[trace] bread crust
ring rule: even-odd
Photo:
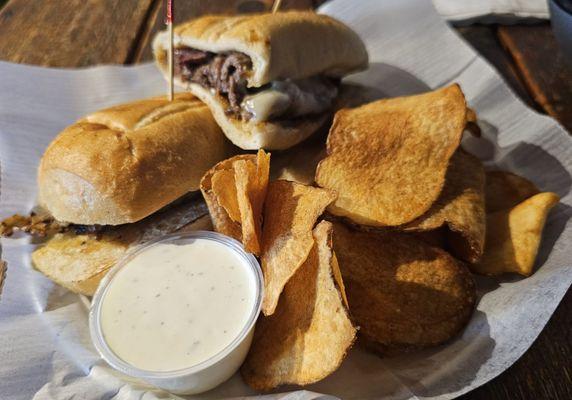
[[[178,94],[172,103],[162,96],[116,106],[90,114],[62,131],[48,147],[40,163],[38,174],[39,195],[40,203],[59,221],[80,224],[116,225],[138,221],[163,207],[188,192],[198,190],[200,178],[212,165],[228,156],[231,148],[206,106],[190,94]]]
[[[259,87],[273,80],[286,78],[297,79],[313,76],[319,74],[338,77],[366,68],[368,63],[368,55],[364,44],[358,35],[343,23],[328,16],[308,11],[291,11],[272,14],[268,13],[241,15],[237,16],[209,15],[186,22],[175,28],[175,46],[180,45],[217,53],[228,51],[242,52],[252,58],[253,72],[247,79],[249,87]],[[163,73],[167,72],[166,51],[168,44],[168,34],[162,31],[154,38],[153,47],[156,61]]]

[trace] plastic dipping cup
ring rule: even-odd
[[[259,264],[253,256],[245,252],[238,241],[217,233],[198,231],[177,235],[169,235],[136,248],[113,267],[99,285],[92,302],[89,318],[92,341],[104,360],[116,370],[176,394],[194,394],[209,390],[230,378],[243,363],[251,343],[256,320],[260,312],[263,287],[262,275]]]

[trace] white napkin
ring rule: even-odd
[[[346,399],[450,399],[482,385],[504,371],[527,350],[545,325],[572,281],[572,177],[572,138],[551,118],[537,114],[517,99],[495,71],[452,31],[426,0],[362,0],[357,7],[355,0],[333,0],[320,10],[346,22],[359,33],[366,43],[370,56],[370,69],[351,78],[374,87],[386,96],[408,95],[459,81],[471,107],[476,110],[484,134],[480,139],[469,137],[464,146],[487,164],[510,170],[529,178],[543,190],[557,192],[563,199],[548,218],[535,274],[528,278],[478,279],[479,299],[477,310],[463,333],[448,344],[406,356],[383,359],[357,348],[353,349],[338,371],[326,379],[301,391],[292,387],[280,388],[279,392],[292,392],[255,398],[271,400],[329,398],[319,393]],[[174,398],[170,394],[149,388],[113,372],[99,357],[90,342],[86,309],[78,297],[57,286],[31,268],[29,255],[34,246],[25,239],[2,239],[2,256],[8,263],[8,272],[0,304],[0,398],[13,400],[46,399],[153,399]],[[16,212],[27,212],[35,200],[35,174],[39,158],[50,140],[65,126],[88,112],[135,98],[165,93],[165,82],[152,64],[129,67],[109,66],[75,70],[47,69],[0,62],[0,218]],[[255,394],[236,376],[215,390],[196,397],[202,399],[241,398]]]
[[[452,21],[474,21],[490,23],[498,22],[505,23],[516,23],[528,18],[541,19],[549,19],[548,5],[546,0],[433,0],[434,5],[440,15],[446,19]]]

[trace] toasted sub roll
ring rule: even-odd
[[[152,98],[116,106],[89,115],[62,131],[49,146],[43,156],[38,170],[39,201],[58,221],[89,225],[116,225],[138,221],[163,207],[188,192],[198,190],[200,178],[212,165],[228,156],[231,151],[231,147],[206,106],[190,94],[179,94],[172,103],[163,97]]]
[[[175,83],[191,91],[210,107],[216,120],[230,140],[236,145],[244,149],[285,149],[297,144],[319,129],[330,116],[331,103],[337,93],[336,84],[342,76],[367,68],[368,56],[364,44],[356,33],[342,23],[330,17],[309,12],[293,11],[273,14],[254,14],[239,16],[205,16],[182,24],[175,28]],[[267,119],[251,118],[245,113],[244,102],[249,96],[266,91],[276,91],[276,81],[279,85],[278,93],[292,96],[287,100],[283,95],[273,100],[274,109],[279,102],[281,113],[271,112]],[[167,75],[167,51],[170,39],[166,32],[161,32],[154,38],[153,49],[157,64],[163,73]],[[318,85],[318,96],[315,88],[309,91],[307,81],[298,86],[300,80],[314,79],[313,86]],[[323,93],[331,89],[330,84],[334,85],[335,93],[324,97]],[[316,78],[324,79],[328,82],[316,82]],[[298,85],[284,89],[284,85]]]

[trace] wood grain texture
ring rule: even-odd
[[[154,34],[164,27],[163,0],[10,0],[0,12],[0,60],[48,66],[75,67],[109,63],[127,63],[151,60],[149,44]],[[567,68],[560,55],[549,26],[545,24],[538,26],[519,26],[503,27],[475,26],[459,29],[460,34],[496,67],[511,87],[528,103],[551,114],[572,131],[572,68]],[[565,400],[572,399],[572,364],[569,359],[572,354],[572,292],[569,291],[543,331],[529,350],[509,369],[491,382],[460,398],[467,400],[522,400],[545,399]],[[269,6],[272,0],[176,0],[176,17],[178,21],[212,12],[226,12],[230,13],[256,11]],[[283,8],[306,8],[320,4],[324,0],[283,0]]]
[[[176,23],[188,20],[203,15],[211,13],[228,14],[232,14],[254,12],[259,12],[271,9],[273,0],[212,0],[208,1],[202,0],[187,0],[183,1],[175,2],[174,14]],[[151,42],[155,34],[161,30],[165,29],[165,7],[164,2],[159,1],[154,4],[149,20],[146,23],[141,39],[132,61],[136,62],[152,61],[152,55]],[[312,0],[282,0],[281,6],[281,10],[294,9],[311,9],[314,7]]]
[[[572,399],[572,365],[569,361],[572,350],[572,291],[569,290],[544,329],[528,351],[506,371],[492,381],[461,397],[464,400],[519,400],[552,399],[557,400]],[[518,95],[531,107],[546,112],[540,103],[536,103],[523,79],[527,72],[520,69],[522,67],[512,62],[511,54],[504,51],[500,42],[496,37],[497,31],[507,29],[490,26],[472,26],[458,29],[459,33],[482,55],[494,66]],[[545,57],[544,64],[553,62],[560,55],[538,49]],[[528,66],[528,73],[542,74],[543,65]],[[567,104],[568,110],[572,112],[572,104]],[[525,29],[532,28],[526,25]],[[568,95],[570,100],[572,95]]]
[[[527,88],[537,103],[550,115],[554,117],[570,131],[572,131],[572,67],[566,64],[559,49],[549,24],[543,24],[532,26],[508,26],[500,27],[498,33],[501,42],[513,58]]]
[[[95,1],[77,0],[11,0],[0,11],[0,59],[14,62],[55,67],[80,67],[98,64],[125,63],[138,37],[140,29],[147,17],[147,13],[152,0],[99,0]]]
[[[505,52],[497,36],[497,27],[490,25],[474,25],[470,26],[457,28],[458,33],[479,53],[487,59],[503,77],[506,82],[518,96],[530,106],[538,111],[541,109],[534,101],[528,92],[519,75],[512,60],[510,55]]]

